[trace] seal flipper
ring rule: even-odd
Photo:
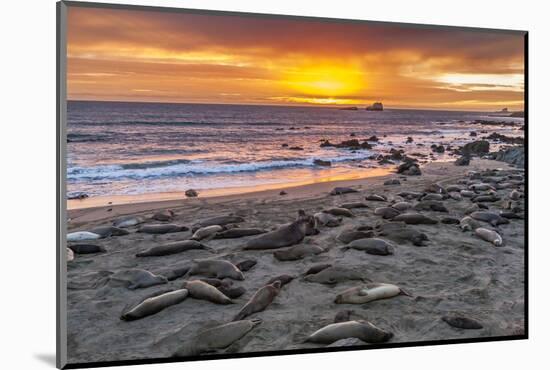
[[[413,297],[413,295],[409,292],[406,290],[402,288],[400,288],[400,294],[410,297]]]

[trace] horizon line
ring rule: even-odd
[[[316,104],[275,104],[253,103],[226,103],[204,102],[187,102],[165,101],[149,101],[115,100],[78,99],[69,99],[68,97],[67,102],[85,102],[108,103],[120,103],[153,104],[166,104],[181,105],[185,104],[190,105],[219,105],[242,106],[262,106],[275,107],[326,108],[339,109],[349,107],[356,107],[360,110],[365,110],[370,104],[366,103],[362,105],[344,104],[334,104],[330,105]],[[469,112],[496,113],[502,112],[500,110],[481,110],[459,109],[449,109],[437,107],[391,107],[384,106],[384,110],[417,110]],[[520,112],[524,112],[524,108],[520,110],[509,110],[508,113]],[[361,106],[365,106],[362,109]]]

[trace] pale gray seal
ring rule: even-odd
[[[188,275],[201,275],[209,277],[214,277],[220,279],[226,278],[230,278],[234,280],[244,280],[244,275],[235,265],[230,262],[222,260],[200,260],[198,261],[194,261],[194,263],[190,270],[188,271]]]
[[[378,255],[384,256],[393,254],[395,248],[393,245],[382,239],[376,238],[366,238],[362,239],[358,239],[353,241],[346,246],[343,247],[343,250],[354,249],[365,252],[369,254]]]
[[[387,201],[387,197],[383,195],[375,194],[370,194],[365,197],[366,200],[371,201]]]
[[[89,244],[71,244],[73,245],[68,245],[68,249],[69,247],[74,253],[79,254],[86,254],[101,253],[106,252],[105,248],[99,245]]]
[[[137,253],[135,257],[142,257],[163,256],[175,254],[184,252],[190,250],[207,250],[211,251],[212,249],[199,242],[194,240],[185,240],[181,241],[172,242],[157,246],[152,247],[144,251]]]
[[[101,236],[103,238],[114,236],[121,236],[128,235],[130,231],[124,230],[124,229],[112,226],[101,226],[91,229],[90,231]]]
[[[74,259],[74,254],[72,250],[68,248],[66,248],[67,258],[67,262],[73,261]]]
[[[467,317],[454,315],[452,316],[445,316],[441,319],[451,326],[462,329],[481,329],[484,327],[478,321]]]
[[[401,212],[394,208],[390,207],[379,207],[374,210],[374,214],[380,216],[385,219],[391,219],[399,215]]]
[[[127,288],[132,290],[140,288],[145,288],[156,285],[163,284],[167,283],[168,281],[165,276],[156,275],[146,270],[140,269],[131,269],[119,272],[118,272],[110,276],[110,281],[116,285],[121,285]]]
[[[495,213],[487,211],[477,211],[470,214],[470,217],[476,220],[478,220],[486,222],[492,225],[492,226],[496,226],[502,224],[508,224],[509,220],[506,219]]]
[[[275,230],[261,235],[248,241],[244,246],[243,249],[248,250],[254,250],[275,249],[290,246],[298,243],[302,241],[306,235],[312,235],[318,232],[316,228],[316,222],[313,216],[306,215],[304,211],[300,209],[299,215],[297,220],[287,225],[282,226]]]
[[[468,190],[461,190],[460,193],[461,196],[467,198],[471,198],[475,196],[476,194],[475,192]]]
[[[189,228],[185,226],[173,224],[149,224],[139,227],[138,232],[142,233],[153,234],[163,234],[180,232],[189,230]]]
[[[209,226],[206,226],[199,229],[195,231],[191,238],[192,240],[196,240],[199,241],[205,239],[210,239],[214,237],[216,233],[220,232],[224,230],[224,227],[219,225],[213,225]]]
[[[369,322],[361,320],[356,321],[350,321],[330,324],[318,330],[306,339],[306,342],[329,344],[341,339],[352,338],[357,338],[368,343],[380,343],[388,341],[393,337],[392,333],[384,331],[375,326]]]
[[[411,208],[412,208],[413,205],[411,203],[407,202],[399,202],[392,204],[391,207],[401,212],[403,212]]]
[[[312,274],[316,274],[323,270],[333,266],[330,264],[318,264],[320,265],[315,265],[309,268],[304,274],[304,276],[306,276]]]
[[[276,250],[273,254],[276,259],[280,261],[292,261],[301,259],[307,256],[316,255],[324,252],[324,249],[316,245],[306,244],[303,244],[295,246],[282,250]]]
[[[190,266],[182,266],[182,267],[166,269],[157,272],[159,276],[160,275],[165,277],[170,281],[177,279],[186,275],[190,268]]]
[[[347,230],[349,231],[344,231],[339,234],[336,238],[338,240],[346,244],[358,239],[371,238],[369,237],[375,236],[374,235],[373,231],[353,231]]]
[[[482,225],[481,224],[469,216],[464,216],[460,221],[460,227],[462,231],[469,231],[474,230],[480,227]]]
[[[334,266],[325,269],[315,274],[308,275],[303,278],[309,282],[313,282],[330,285],[336,284],[340,282],[351,280],[358,280],[365,281],[366,279],[360,273],[350,269],[342,267]]]
[[[418,213],[404,213],[406,214],[401,214],[393,218],[393,221],[401,221],[406,223],[407,224],[415,225],[422,224],[437,224],[438,222],[439,221]]]
[[[194,232],[200,228],[215,225],[226,226],[224,225],[241,223],[245,221],[243,217],[229,215],[231,216],[219,216],[207,219],[200,221],[195,225],[193,226],[192,231]]]
[[[362,304],[381,299],[391,298],[401,294],[409,296],[411,295],[409,294],[396,285],[383,283],[370,283],[362,286],[350,288],[337,295],[334,302],[338,304],[350,303],[351,304]]]
[[[248,236],[252,236],[266,233],[267,231],[263,229],[253,228],[234,228],[219,232],[214,235],[214,239],[222,239],[239,238]]]
[[[202,281],[198,280],[193,280],[189,281],[184,281],[181,287],[189,291],[189,296],[196,299],[205,300],[215,303],[220,304],[229,304],[233,303],[231,299],[225,295],[214,286]]]
[[[69,233],[67,235],[67,242],[81,241],[92,240],[96,240],[101,238],[101,235],[87,231],[77,231],[79,232],[75,232]]]
[[[241,338],[262,322],[260,319],[247,320],[235,321],[210,328],[206,330],[202,331],[187,342],[180,349],[174,353],[173,357],[182,357],[196,355],[206,352],[211,352],[215,350],[226,348]]]
[[[442,202],[434,200],[422,200],[416,204],[413,208],[418,211],[422,211],[423,210],[427,211],[431,211],[447,213],[449,212]]]
[[[126,216],[118,219],[113,222],[113,226],[120,228],[126,228],[138,225],[144,222],[145,220],[143,217],[139,216]]]
[[[164,221],[162,222],[170,221],[174,218],[175,214],[173,211],[168,209],[168,210],[159,211],[155,213],[152,217],[152,219],[159,221]]]
[[[121,320],[129,321],[138,319],[155,314],[170,306],[180,303],[188,296],[188,291],[184,289],[177,290],[165,293],[152,297],[146,299],[120,316]]]
[[[340,216],[349,217],[351,218],[356,216],[349,210],[350,209],[344,208],[343,208],[336,207],[325,210],[322,211],[325,213],[327,213],[336,216]]]
[[[424,246],[424,244],[428,239],[427,235],[405,225],[401,223],[397,222],[392,222],[383,224],[378,227],[378,235],[383,236],[391,240],[399,243],[402,242],[410,242],[416,246]]]
[[[265,286],[259,289],[253,296],[238,313],[233,320],[234,321],[241,320],[250,315],[254,313],[260,312],[266,309],[271,303],[280,291],[281,285],[281,281],[275,281],[274,283]]]
[[[286,274],[282,274],[284,275],[280,275],[272,278],[265,284],[268,285],[272,284],[277,281],[278,281],[281,283],[281,287],[291,282],[294,278],[295,277]]]
[[[491,243],[496,246],[502,246],[503,242],[502,238],[496,231],[487,229],[485,228],[479,228],[475,229],[475,234],[482,239]]]
[[[319,212],[314,214],[314,218],[317,224],[328,227],[336,227],[340,225],[342,221],[342,218],[336,217],[331,214],[323,212]]]

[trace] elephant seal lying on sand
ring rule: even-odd
[[[335,323],[326,326],[318,330],[306,339],[306,342],[309,342],[325,344],[330,344],[338,340],[348,338],[357,338],[368,343],[380,343],[388,341],[393,337],[392,333],[381,330],[372,324],[366,321],[361,320],[359,321],[351,321]]]
[[[315,217],[306,214],[302,209],[298,213],[298,219],[292,223],[279,227],[277,230],[266,233],[248,241],[243,248],[245,250],[256,250],[275,249],[290,246],[298,243],[302,241],[306,235],[313,235],[317,233]]]
[[[254,313],[259,312],[265,310],[274,299],[280,291],[281,287],[281,282],[278,280],[270,284],[265,286],[259,289],[253,296],[245,305],[239,312],[236,316],[233,321],[241,320],[250,315]]]

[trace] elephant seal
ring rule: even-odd
[[[394,208],[390,207],[379,207],[374,210],[374,214],[380,216],[384,219],[391,219],[397,216],[401,213],[400,211]]]
[[[500,211],[499,214],[502,217],[509,219],[524,219],[524,215],[513,212]]]
[[[141,233],[154,234],[163,234],[180,232],[189,230],[189,228],[185,226],[172,224],[147,224],[140,227],[137,232]]]
[[[428,200],[436,201],[440,201],[446,198],[442,195],[444,194],[436,193],[428,193],[426,194],[420,198],[420,201],[430,201]]]
[[[362,304],[381,299],[385,299],[394,297],[401,294],[409,296],[411,295],[397,286],[392,284],[380,283],[371,283],[364,286],[355,287],[348,289],[337,295],[334,302],[338,304],[348,303],[355,304]]]
[[[333,195],[339,195],[351,193],[356,193],[359,191],[348,187],[336,187],[328,194]]]
[[[166,277],[168,281],[172,281],[177,279],[186,275],[190,268],[190,266],[182,266],[182,267],[163,270],[158,272],[159,275]]]
[[[261,235],[248,241],[243,248],[245,250],[256,250],[275,249],[290,246],[298,243],[302,241],[306,235],[312,235],[317,232],[315,217],[306,214],[302,209],[298,213],[298,219],[290,224],[284,225],[273,231]]]
[[[76,253],[77,254],[86,254],[101,253],[106,252],[105,248],[102,246],[90,244],[71,244],[73,245],[68,245],[68,248],[72,250],[72,252]]]
[[[152,219],[165,222],[170,221],[174,218],[175,214],[173,211],[168,209],[168,210],[159,211],[155,213],[152,217]]]
[[[433,200],[423,200],[419,202],[412,208],[417,211],[431,211],[447,213],[449,212],[442,202]]]
[[[442,320],[451,326],[454,327],[462,329],[481,329],[483,328],[482,324],[477,321],[473,319],[462,316],[445,316],[441,318],[443,319]]]
[[[121,315],[120,319],[126,321],[131,321],[155,314],[170,306],[183,302],[188,295],[188,291],[185,289],[180,289],[146,299],[137,305]]]
[[[378,227],[378,236],[384,236],[391,240],[399,243],[404,242],[410,242],[416,246],[424,246],[426,241],[428,241],[427,235],[405,225],[401,223],[396,222],[392,222],[383,224]]]
[[[332,266],[331,264],[318,264],[320,265],[315,265],[309,268],[304,274],[304,276],[306,276],[312,274],[316,274],[321,271]]]
[[[322,226],[331,227],[336,227],[340,225],[342,221],[342,218],[339,218],[327,213],[323,212],[319,212],[314,214],[314,216],[316,223]]]
[[[125,216],[127,217],[122,217],[118,219],[113,222],[113,226],[120,228],[126,228],[139,225],[140,224],[146,221],[145,220],[144,218],[140,216]]]
[[[195,262],[188,272],[188,275],[201,275],[209,277],[214,277],[219,279],[228,278],[235,280],[244,280],[244,275],[235,265],[230,262],[222,260],[200,260]]]
[[[339,208],[351,209],[362,208],[369,208],[369,207],[366,203],[360,202],[353,202],[349,203],[344,203],[339,206]]]
[[[146,270],[140,269],[130,269],[124,271],[118,272],[110,276],[109,280],[117,285],[121,285],[127,288],[132,290],[140,288],[145,288],[156,285],[165,284],[169,281],[164,276],[156,275]]]
[[[446,190],[440,185],[436,183],[432,183],[423,190],[427,193],[433,193],[446,194]]]
[[[470,191],[471,190],[478,191],[496,190],[492,185],[484,183],[480,183],[478,184],[473,184],[469,186]]]
[[[224,230],[224,227],[219,225],[213,225],[209,226],[203,227],[195,231],[191,238],[192,240],[196,240],[199,241],[205,239],[210,239],[214,237],[216,233],[220,232]]]
[[[315,274],[308,275],[304,277],[304,280],[310,282],[314,282],[322,284],[332,285],[336,284],[340,282],[352,280],[358,280],[365,281],[366,279],[359,273],[355,271],[342,267],[329,267]]]
[[[343,250],[354,249],[365,252],[369,254],[378,255],[384,256],[393,254],[395,248],[393,245],[382,239],[376,238],[366,238],[353,241],[347,245],[343,247]]]
[[[404,213],[406,214],[401,214],[393,218],[393,221],[399,221],[404,222],[407,224],[415,225],[422,224],[437,224],[439,221],[418,213]]]
[[[336,323],[350,321],[350,318],[353,313],[354,315],[354,311],[352,310],[341,310],[343,311],[339,311],[335,316],[333,322]]]
[[[307,256],[320,254],[324,252],[324,249],[318,246],[314,245],[307,244],[298,245],[284,250],[276,250],[273,254],[276,259],[280,261],[293,261],[297,260],[302,259]]]
[[[237,216],[219,216],[200,221],[192,227],[192,231],[194,232],[199,229],[203,227],[211,226],[215,225],[224,226],[230,224],[234,224],[241,223],[245,221],[243,217]]]
[[[252,236],[266,233],[267,231],[263,229],[253,228],[234,228],[219,232],[214,235],[214,239],[224,239],[239,238],[248,236]]]
[[[305,340],[309,342],[325,344],[330,344],[338,340],[349,338],[356,338],[368,343],[381,343],[386,342],[392,338],[393,334],[380,329],[369,322],[361,320],[357,320],[330,324],[316,331]]]
[[[221,325],[209,328],[209,329],[202,331],[187,342],[178,350],[174,353],[173,357],[183,357],[197,355],[206,352],[211,352],[217,350],[226,348],[244,336],[263,321],[259,319],[235,321]]]
[[[469,231],[474,230],[480,227],[482,225],[481,224],[469,216],[464,216],[460,221],[460,227],[462,231]]]
[[[347,244],[355,240],[360,239],[369,238],[373,236],[375,236],[374,235],[373,231],[342,231],[336,238],[337,240]]]
[[[420,198],[423,194],[423,193],[418,192],[406,191],[401,191],[403,192],[399,192],[397,195],[405,199],[410,200],[415,200]]]
[[[456,225],[460,224],[460,220],[454,217],[444,217],[439,221],[443,224],[453,225],[454,224]]]
[[[114,236],[122,236],[130,234],[129,231],[125,230],[124,229],[112,226],[101,226],[92,229],[89,231],[101,236],[103,238]]]
[[[210,250],[212,249],[199,242],[194,240],[186,240],[180,241],[172,242],[157,246],[152,247],[144,251],[137,253],[135,257],[143,257],[164,256],[171,255],[184,252],[190,250]]]
[[[401,212],[403,212],[413,207],[413,206],[411,203],[407,202],[398,202],[391,205],[391,208],[393,208]]]
[[[468,190],[462,190],[458,193],[463,197],[467,198],[471,198],[475,196],[476,194],[475,192]]]
[[[509,195],[509,198],[516,201],[520,199],[521,197],[521,193],[518,191],[517,190],[513,190]]]
[[[253,296],[238,313],[232,321],[237,321],[242,320],[246,317],[254,313],[260,312],[264,310],[269,306],[280,291],[281,287],[281,281],[276,281],[273,283],[265,286],[259,289]]]
[[[445,188],[445,189],[447,193],[456,192],[460,192],[464,188],[458,185],[450,185]]]
[[[257,261],[253,259],[249,259],[240,262],[235,265],[240,271],[244,272],[248,271],[252,268],[257,264]]]
[[[196,299],[202,300],[206,300],[214,303],[221,304],[229,304],[233,303],[231,299],[226,296],[215,287],[205,282],[198,280],[192,280],[190,281],[184,281],[181,287],[189,291],[189,296]]]
[[[483,221],[488,223],[495,227],[501,224],[507,224],[510,222],[507,219],[502,217],[495,213],[487,211],[478,211],[471,213],[469,216],[476,220]]]
[[[476,196],[472,198],[472,201],[477,203],[486,202],[495,202],[501,200],[501,198],[500,197],[493,194],[489,194],[491,195],[482,195]]]
[[[221,292],[228,297],[232,299],[234,299],[238,298],[244,294],[245,292],[246,294],[246,289],[243,287],[236,287],[228,286],[225,284],[223,284],[217,289]]]
[[[73,250],[72,250],[68,248],[66,248],[67,258],[67,262],[73,261],[74,259],[74,254]]]
[[[96,240],[101,238],[101,235],[87,231],[77,231],[79,232],[75,232],[69,233],[67,235],[67,242],[83,241],[90,240]]]
[[[487,229],[485,228],[476,228],[475,231],[476,236],[480,237],[480,238],[493,244],[498,247],[502,246],[503,242],[502,238],[496,231]]]
[[[340,208],[336,207],[325,210],[322,211],[322,212],[330,214],[334,216],[340,216],[347,217],[351,218],[356,216],[347,208]]]
[[[291,282],[294,278],[294,277],[289,275],[283,274],[285,275],[280,275],[272,278],[265,284],[268,285],[273,284],[274,282],[278,281],[281,283],[281,287]]]
[[[365,197],[366,200],[371,201],[387,201],[387,197],[383,195],[375,194],[370,194]]]

